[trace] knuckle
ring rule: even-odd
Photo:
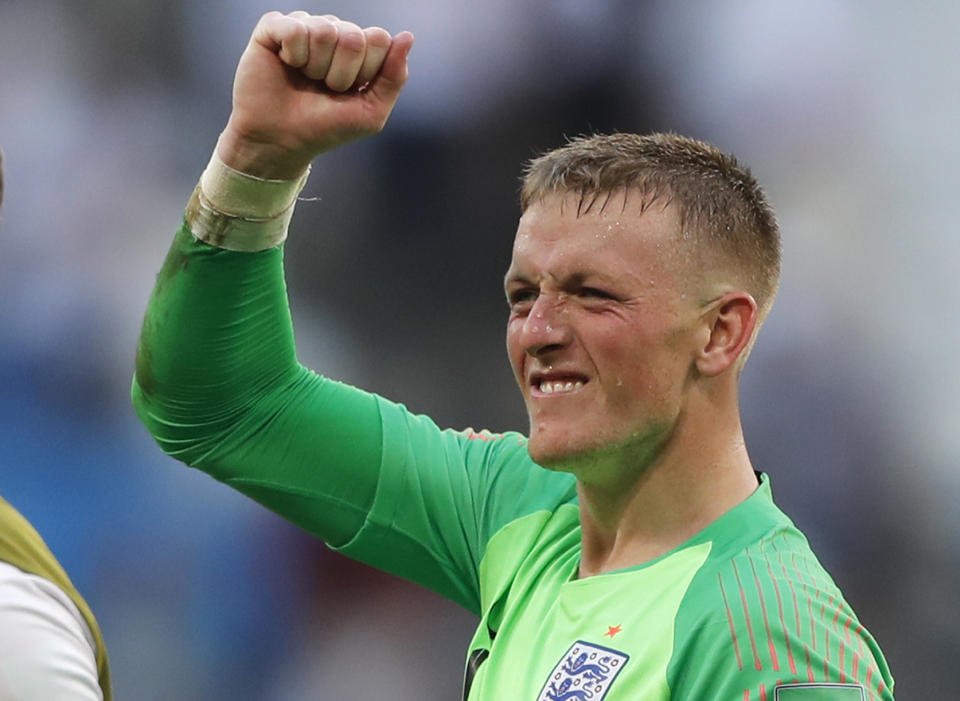
[[[256,28],[262,31],[271,31],[271,28],[277,28],[283,25],[287,19],[286,15],[276,11],[272,11],[266,13],[261,16],[257,23]]]
[[[364,30],[364,35],[368,45],[380,48],[388,48],[392,40],[391,36],[388,31],[380,27],[370,27],[365,29]]]
[[[327,21],[316,21],[315,17],[310,24],[310,37],[312,42],[319,44],[333,44],[337,42],[338,37],[338,33],[336,25]]]
[[[338,40],[337,45],[339,49],[354,53],[361,53],[365,50],[366,41],[363,31],[355,24],[346,22],[342,22],[337,25],[338,33]]]

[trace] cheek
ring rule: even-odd
[[[519,340],[520,330],[517,320],[510,319],[507,324],[505,338],[505,342],[508,358],[515,375],[519,378],[522,368],[523,359],[524,353]]]
[[[604,354],[607,364],[605,384],[614,403],[620,407],[651,406],[667,399],[684,375],[682,366],[676,354],[651,341],[650,343],[635,343],[625,346],[613,343],[606,346]]]

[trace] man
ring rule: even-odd
[[[112,697],[106,651],[101,633],[90,609],[35,529],[7,502],[0,497],[0,701],[43,701],[58,699],[109,701]],[[0,154],[0,205],[3,198],[2,152]]]
[[[404,84],[412,38],[319,15],[270,13],[260,20],[237,67],[232,115],[191,201],[149,304],[138,353],[133,399],[139,414],[165,451],[244,492],[352,556],[438,591],[482,616],[467,659],[464,699],[536,700],[777,699],[784,701],[891,699],[893,682],[880,651],[789,519],[773,505],[768,478],[753,471],[743,440],[736,398],[739,373],[776,290],[780,249],[774,217],[754,180],[735,160],[700,142],[671,135],[613,135],[579,139],[530,163],[524,185],[521,216],[506,282],[508,353],[530,416],[530,436],[450,431],[379,397],[318,376],[297,363],[282,271],[282,243],[297,194],[316,155],[382,128]]]

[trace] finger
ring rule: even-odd
[[[257,24],[251,37],[251,43],[255,43],[277,54],[281,60],[288,65],[295,67],[302,67],[306,62],[309,54],[308,43],[308,34],[306,25],[297,19],[283,15],[277,12],[272,12],[264,15]]]
[[[344,92],[354,85],[363,62],[365,51],[365,36],[359,26],[353,23],[341,21],[336,25],[338,33],[337,44],[325,80],[328,87],[337,92]]]
[[[314,80],[325,80],[333,59],[338,40],[338,30],[335,23],[322,17],[308,17],[304,21],[307,25],[309,32],[309,58],[303,68],[304,75]]]
[[[380,70],[391,44],[392,38],[385,29],[378,27],[368,27],[363,30],[366,42],[366,49],[363,61],[356,80],[357,87],[364,86],[372,80]]]
[[[383,63],[380,72],[371,82],[367,91],[378,101],[391,105],[395,102],[408,77],[408,55],[414,42],[414,35],[407,31],[403,31],[394,37]]]
[[[337,16],[332,14],[314,15],[302,10],[289,12],[287,16],[303,20],[318,17],[333,22],[338,22],[341,20]]]

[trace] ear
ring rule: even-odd
[[[708,325],[709,336],[706,344],[699,350],[695,361],[697,368],[702,375],[710,377],[717,376],[735,365],[740,357],[749,346],[758,318],[757,304],[749,293],[741,290],[729,292],[714,302],[704,318],[704,323]]]

